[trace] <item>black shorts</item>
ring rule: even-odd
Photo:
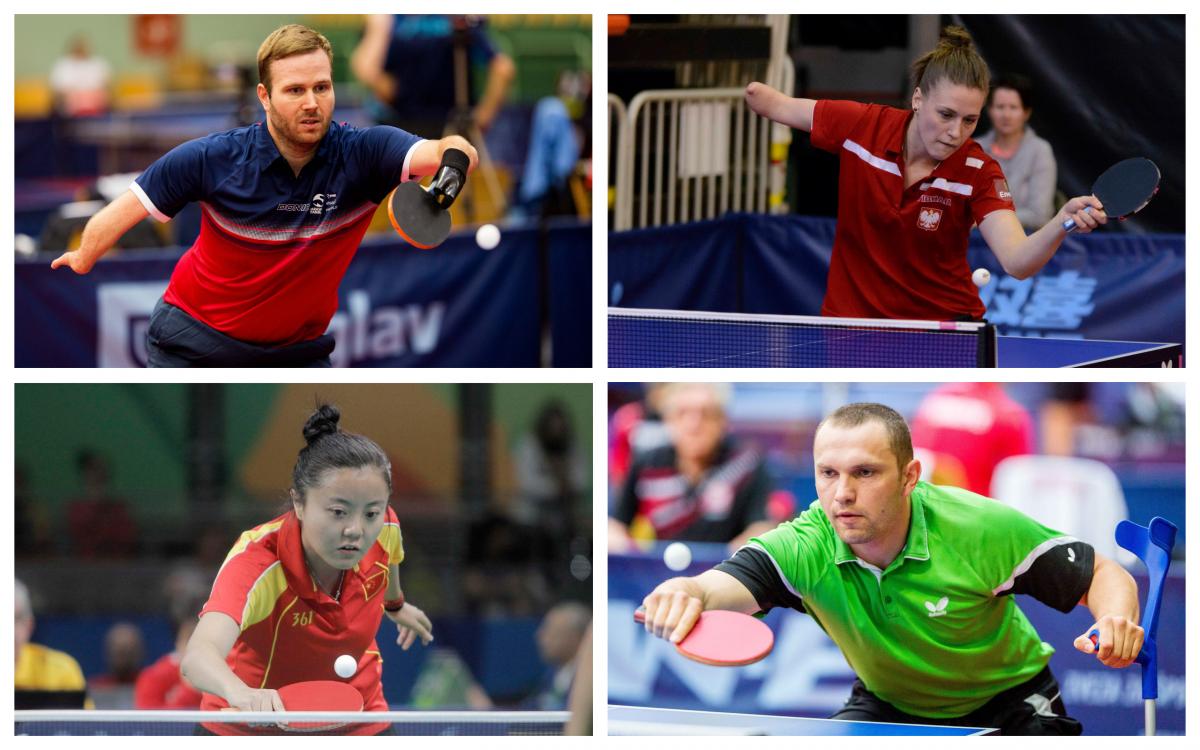
[[[153,367],[331,367],[330,355],[336,343],[329,333],[312,340],[277,348],[263,347],[234,339],[192,317],[183,310],[160,299],[151,315],[147,336],[147,365]]]
[[[964,716],[955,718],[926,718],[905,713],[871,693],[859,679],[854,682],[851,696],[844,705],[831,719],[994,728],[999,729],[1003,735],[1042,735],[1075,736],[1082,734],[1082,724],[1067,715],[1057,682],[1048,666],[1038,674],[1026,682],[997,694],[982,707]]]

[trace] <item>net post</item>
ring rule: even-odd
[[[985,323],[980,330],[978,338],[978,354],[977,359],[978,367],[993,368],[997,367],[997,339],[995,326],[991,324]]]

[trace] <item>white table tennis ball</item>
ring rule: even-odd
[[[334,665],[334,670],[337,676],[346,679],[350,678],[357,672],[357,661],[350,655],[344,654],[336,658]]]
[[[484,224],[478,228],[475,238],[478,246],[485,250],[489,250],[493,249],[499,244],[501,237],[500,230],[493,224]]]
[[[985,286],[990,282],[991,276],[989,271],[985,268],[980,268],[975,270],[972,276],[972,281],[976,286],[981,288]]]
[[[691,563],[692,557],[690,549],[687,545],[680,542],[673,542],[666,547],[664,551],[663,558],[665,564],[671,571],[681,571],[687,568]]]

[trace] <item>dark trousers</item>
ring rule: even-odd
[[[860,680],[855,681],[851,695],[842,709],[833,715],[832,719],[919,724],[930,724],[1001,729],[1002,735],[1045,735],[1076,736],[1082,734],[1082,725],[1076,720],[1067,716],[1061,697],[1059,686],[1048,666],[1038,674],[1026,682],[997,694],[982,707],[962,717],[943,719],[914,716],[901,711],[870,692]]]
[[[190,316],[183,310],[160,299],[151,315],[147,336],[147,361],[149,367],[331,367],[330,355],[336,343],[331,335],[325,334],[315,339],[288,346],[275,348],[263,347],[234,339]]]

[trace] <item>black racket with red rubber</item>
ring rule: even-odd
[[[415,181],[402,183],[392,191],[387,200],[389,220],[395,231],[409,244],[422,249],[431,249],[441,244],[451,231],[451,219],[448,210],[464,187],[469,166],[469,157],[460,149],[447,149],[432,183],[428,190]]]

